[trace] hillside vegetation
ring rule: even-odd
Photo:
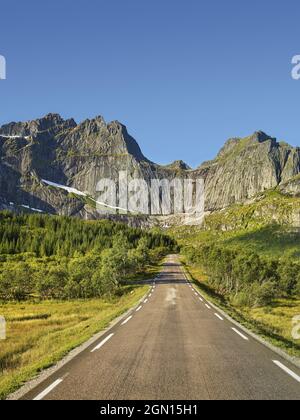
[[[195,281],[208,296],[238,320],[286,349],[295,355],[300,355],[300,341],[292,335],[294,317],[300,314],[300,230],[291,224],[292,214],[300,213],[300,199],[295,197],[286,197],[275,191],[271,191],[244,205],[235,205],[222,211],[213,213],[205,218],[205,227],[182,227],[174,228],[170,231],[181,247],[182,257]]]
[[[275,191],[271,191],[245,205],[235,205],[222,211],[213,213],[205,218],[205,225],[203,229],[194,227],[174,229],[174,234],[182,248],[182,252],[191,264],[201,266],[205,271],[211,285],[217,292],[235,302],[247,306],[257,306],[267,304],[274,298],[300,296],[300,232],[298,228],[292,226],[290,215],[300,211],[300,198],[286,197]]]
[[[101,297],[116,293],[125,280],[133,277],[138,273],[144,270],[147,265],[155,263],[165,254],[173,250],[175,246],[174,241],[160,233],[149,233],[120,224],[107,221],[91,222],[86,222],[73,218],[55,217],[40,215],[17,215],[4,211],[0,216],[0,300],[4,301],[36,299],[72,299]]]

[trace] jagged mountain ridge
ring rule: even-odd
[[[206,209],[212,211],[221,209],[236,203],[241,203],[252,198],[259,193],[275,188],[288,182],[300,173],[300,149],[292,147],[285,143],[278,143],[276,139],[271,137],[260,131],[248,137],[229,139],[218,155],[215,160],[203,164],[197,169],[196,174],[205,178],[206,192]],[[300,184],[299,187],[295,193],[300,193]]]
[[[206,194],[206,211],[214,211],[224,208],[234,203],[241,203],[266,190],[279,187],[283,193],[296,195],[300,193],[300,182],[297,177],[300,173],[300,149],[281,143],[262,132],[257,132],[245,139],[235,138],[228,140],[214,161],[206,162],[194,171],[180,160],[166,166],[160,166],[148,160],[143,154],[137,142],[129,134],[125,126],[117,121],[107,124],[101,116],[78,124],[72,119],[64,120],[59,114],[50,114],[40,119],[23,123],[11,123],[0,127],[0,203],[2,208],[9,208],[19,205],[24,205],[50,213],[76,216],[89,219],[99,217],[89,203],[67,192],[44,183],[43,179],[74,188],[96,198],[96,184],[100,179],[107,178],[118,180],[119,171],[127,170],[131,178],[144,178],[148,184],[152,178],[201,177],[205,178]]]

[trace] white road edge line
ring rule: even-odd
[[[280,362],[275,360],[273,360],[273,363],[284,371],[294,379],[298,382],[300,383],[300,377],[295,373]]]
[[[131,320],[133,316],[130,316],[121,324],[122,326],[126,324]]]
[[[232,330],[242,338],[247,341],[249,341],[248,337],[247,337],[240,332],[240,331],[235,328],[232,328]]]
[[[219,314],[215,313],[215,316],[221,320],[221,321],[225,321],[224,320]]]
[[[92,350],[91,349],[91,353],[96,352],[94,351],[98,350],[107,342],[113,337],[114,333],[111,334],[107,337],[99,344]]]
[[[64,379],[58,379],[51,385],[47,388],[41,393],[36,397],[32,400],[36,401],[40,401],[41,400],[47,395],[55,388],[64,381],[62,380]]]
[[[141,306],[137,308],[136,311],[137,312],[141,310],[142,308],[142,306]]]

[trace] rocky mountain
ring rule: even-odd
[[[99,217],[95,204],[97,198],[96,185],[99,180],[105,178],[118,180],[120,171],[127,171],[130,179],[142,178],[149,184],[153,178],[173,180],[177,176],[194,179],[201,177],[205,179],[206,211],[213,211],[222,209],[236,203],[242,203],[267,190],[278,188],[283,194],[300,195],[300,149],[281,143],[262,132],[257,132],[246,138],[235,138],[228,140],[214,161],[204,163],[194,171],[182,161],[177,161],[170,165],[160,166],[148,160],[143,154],[138,144],[129,134],[125,126],[116,121],[107,124],[101,116],[77,124],[73,119],[65,120],[57,114],[50,114],[40,119],[28,122],[11,123],[0,127],[0,207],[16,210],[41,211],[53,214],[70,215],[90,219]],[[142,218],[145,224],[147,218]]]
[[[270,137],[262,132],[257,132],[246,138],[237,138],[229,139],[219,153],[215,160],[202,164],[196,172],[198,176],[203,176],[205,179],[206,191],[206,209],[210,211],[218,210],[229,206],[236,203],[242,203],[252,198],[257,194],[273,188],[280,187],[283,191],[297,195],[300,191],[300,183],[296,183],[292,191],[289,187],[290,182],[300,173],[300,149],[292,147],[285,143],[278,143],[275,138]]]

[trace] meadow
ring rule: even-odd
[[[0,309],[1,315],[5,317],[7,324],[7,339],[0,342],[0,399],[4,399],[28,380],[34,377],[44,369],[51,366],[60,360],[72,350],[89,339],[95,334],[106,328],[112,320],[121,315],[138,303],[148,290],[148,286],[125,286],[115,295],[108,298],[83,300],[63,301],[50,300],[42,301],[10,302],[1,305]]]

